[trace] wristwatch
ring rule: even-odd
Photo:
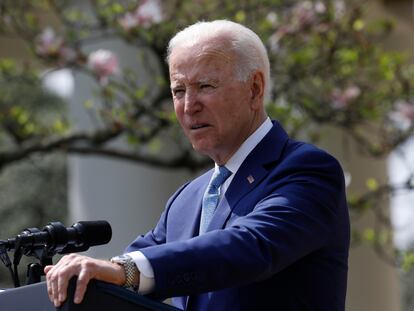
[[[131,287],[135,289],[135,290],[138,289],[139,285],[139,280],[138,283],[139,277],[139,272],[137,267],[135,263],[132,258],[128,255],[124,254],[125,255],[116,256],[111,258],[110,261],[119,265],[123,266],[125,273],[126,281],[123,287]]]

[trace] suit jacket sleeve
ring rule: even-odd
[[[305,145],[294,150],[284,161],[268,168],[269,172],[256,188],[231,207],[232,212],[224,227],[187,240],[179,241],[165,242],[169,210],[180,197],[181,188],[170,200],[164,213],[155,229],[132,244],[132,250],[139,248],[149,260],[154,270],[155,275],[156,293],[163,296],[180,296],[238,286],[263,280],[270,277],[308,254],[321,248],[335,240],[346,238],[340,236],[346,211],[342,169],[335,159],[326,153],[315,148],[309,148]]]

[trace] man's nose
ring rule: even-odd
[[[187,114],[193,114],[201,110],[202,106],[202,104],[198,95],[196,91],[187,91],[185,95],[184,112]]]

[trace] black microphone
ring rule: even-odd
[[[112,234],[112,230],[110,224],[106,221],[100,220],[98,221],[80,221],[67,228],[61,222],[52,222],[45,226],[42,231],[35,228],[30,228],[26,229],[20,234],[13,238],[1,241],[0,244],[6,245],[7,250],[18,249],[24,249],[24,253],[30,253],[37,249],[46,248],[49,254],[64,254],[76,252],[86,251],[92,246],[106,244],[111,240]]]

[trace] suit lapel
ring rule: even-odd
[[[260,184],[261,180],[266,177],[269,172],[265,165],[278,160],[288,139],[286,132],[281,127],[275,120],[272,128],[269,132],[247,157],[240,167],[232,181],[224,196],[218,205],[207,231],[223,228],[231,213],[240,200],[251,191]]]
[[[180,194],[180,200],[175,200],[173,208],[170,209],[168,218],[170,222],[169,222],[167,227],[168,233],[168,241],[185,240],[190,239],[195,236],[198,235],[202,200],[204,193],[212,174],[213,170],[210,170],[190,183]]]
[[[208,228],[208,231],[223,228],[229,217],[232,211],[236,205],[239,200],[246,195],[258,185],[262,179],[266,176],[268,172],[262,167],[258,167],[255,171],[254,175],[248,174],[250,175],[242,174],[245,176],[237,176],[239,172],[235,176],[229,188],[226,193],[220,201],[218,205]],[[253,178],[255,180],[252,182],[248,181],[249,176],[249,179]]]

